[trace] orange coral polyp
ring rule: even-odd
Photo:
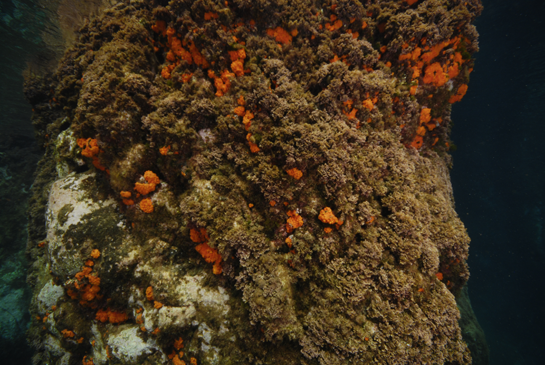
[[[101,254],[99,250],[97,249],[93,249],[91,253],[91,257],[95,259],[99,258]]]
[[[221,256],[216,249],[212,248],[205,242],[200,244],[195,247],[196,251],[204,258],[207,263],[214,263],[213,268],[213,272],[216,276],[222,273],[222,263],[221,265],[222,260]]]
[[[78,140],[78,144],[83,149],[81,153],[82,155],[83,156],[91,158],[97,155],[100,151],[98,144],[97,139],[93,139],[89,138],[85,140],[80,139]]]
[[[244,66],[242,61],[240,60],[238,60],[231,63],[231,67],[232,71],[237,75],[235,76],[243,76],[244,74]]]
[[[154,209],[151,199],[147,198],[141,201],[139,206],[142,211],[146,213],[151,213],[155,210]]]
[[[292,37],[287,31],[280,27],[277,27],[273,29],[267,29],[267,34],[270,36],[274,37],[276,41],[283,44],[287,44],[291,43],[292,39]]]
[[[153,287],[152,286],[148,286],[145,293],[146,295],[146,299],[149,301],[153,301],[154,299],[153,291]]]
[[[146,195],[150,193],[151,192],[155,191],[155,184],[141,183],[135,183],[135,190],[139,192],[142,195]]]
[[[341,222],[337,218],[333,213],[330,207],[326,207],[321,210],[319,214],[318,219],[324,223],[331,224],[336,224]]]
[[[293,211],[289,211],[288,214],[290,216],[287,220],[287,228],[288,232],[290,232],[294,229],[298,228],[302,226],[304,222],[302,217],[300,215]]]
[[[303,175],[302,171],[296,168],[291,168],[293,169],[286,170],[287,174],[296,179],[297,180],[299,180]]]
[[[243,120],[244,121],[242,121],[245,127],[245,130],[248,131],[251,125],[252,119],[254,118],[254,114],[251,111],[247,110],[246,111],[244,115]]]
[[[374,106],[374,105],[371,99],[367,99],[363,101],[363,107],[365,107],[368,111],[372,111]]]
[[[149,170],[144,173],[144,177],[147,182],[151,184],[155,184],[156,185],[160,183],[160,180],[156,174]]]
[[[241,116],[241,117],[244,116],[245,112],[245,110],[244,106],[240,106],[236,107],[233,111],[236,115]]]
[[[200,228],[199,230],[191,228],[190,231],[190,238],[193,242],[197,243],[206,242],[210,239],[205,228]]]
[[[132,194],[130,193],[132,192],[126,191],[121,191],[120,194],[121,197],[124,198],[130,198]]]
[[[431,119],[431,109],[429,108],[424,108],[421,110],[420,119],[420,124],[426,123],[430,121]]]

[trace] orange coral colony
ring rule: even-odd
[[[276,41],[283,44],[287,44],[291,43],[292,39],[292,37],[287,31],[280,27],[277,27],[273,29],[267,29],[267,34],[272,37],[274,37]]]
[[[146,213],[152,213],[154,210],[153,205],[151,199],[147,198],[140,201],[140,205],[139,205],[141,210]]]
[[[295,210],[291,210],[286,213],[290,217],[287,219],[286,230],[289,233],[293,232],[293,230],[302,226],[304,222],[303,223],[303,219]]]
[[[190,239],[194,242],[199,243],[195,248],[208,263],[214,263],[213,269],[213,273],[217,275],[222,274],[222,259],[220,255],[217,250],[210,247],[207,242],[208,242],[209,238],[205,228],[200,228],[199,230],[191,228],[190,231]]]
[[[91,257],[95,259],[99,258],[101,254],[99,250],[97,249],[93,249],[91,253]]]
[[[293,168],[291,169],[285,171],[289,174],[287,175],[289,175],[297,180],[299,180],[303,175],[302,171],[296,168]]]
[[[152,286],[148,286],[146,290],[146,299],[149,301],[153,301],[154,299],[153,291],[153,287]]]
[[[466,84],[462,84],[458,89],[455,95],[451,96],[450,100],[449,98],[449,103],[453,104],[454,103],[462,100],[466,93],[468,88],[468,85]]]
[[[205,242],[200,244],[195,247],[196,251],[204,258],[206,262],[210,263],[214,263],[213,268],[213,272],[216,276],[222,273],[222,264],[221,266],[222,259],[217,250],[211,247]]]
[[[436,62],[426,67],[425,74],[423,80],[426,84],[432,83],[434,86],[439,87],[443,85],[448,81],[446,76],[440,63]]]
[[[98,146],[97,139],[87,138],[81,138],[77,140],[78,147],[82,148],[81,154],[82,156],[92,158],[92,164],[99,170],[108,172],[107,167],[102,166],[99,161],[97,155],[101,152]]]
[[[248,142],[250,147],[250,151],[253,153],[259,152],[260,150],[256,143],[252,142],[251,138],[252,134],[250,133],[248,133],[246,138]]]
[[[205,228],[200,228],[199,230],[195,229],[191,228],[193,229],[190,229],[190,238],[192,241],[196,243],[207,242],[209,239]]]
[[[331,209],[332,208],[326,207],[321,210],[319,214],[318,219],[324,223],[331,224],[342,224],[343,222],[338,219],[333,213]]]
[[[155,191],[156,185],[160,184],[160,180],[156,174],[149,170],[144,173],[144,179],[148,182],[146,183],[135,183],[135,190],[139,192],[140,194],[145,195],[146,195],[154,191]]]

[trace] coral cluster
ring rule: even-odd
[[[478,50],[477,33],[472,23],[481,10],[480,0],[361,0],[245,0],[223,1],[177,0],[152,2],[138,1],[122,2],[82,28],[79,40],[66,54],[56,74],[55,97],[67,120],[64,128],[50,121],[54,135],[71,134],[53,147],[73,175],[59,176],[59,188],[99,192],[90,213],[78,213],[71,202],[55,210],[53,221],[67,229],[62,237],[51,231],[47,257],[54,261],[51,276],[66,292],[57,323],[46,328],[37,323],[32,326],[38,362],[57,357],[37,339],[66,328],[86,334],[81,345],[68,338],[59,339],[77,361],[137,363],[146,355],[149,363],[251,364],[363,364],[472,363],[458,324],[459,313],[454,298],[469,278],[467,260],[469,239],[455,211],[448,171],[451,104],[462,99],[473,67],[472,54]],[[35,261],[45,266],[41,248],[31,242],[28,250]],[[86,265],[91,247],[101,250],[100,265]],[[127,351],[118,340],[126,337],[139,352]],[[74,253],[71,266],[56,257],[64,252]],[[98,333],[107,338],[100,349],[94,345]],[[84,318],[75,326],[67,326],[72,315]],[[36,293],[45,286],[36,281]],[[95,226],[98,233],[85,235]],[[83,224],[70,226],[78,218]]]

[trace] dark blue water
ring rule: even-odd
[[[454,154],[454,167],[452,177],[457,211],[464,222],[472,239],[469,262],[471,274],[469,290],[473,308],[487,336],[492,365],[515,364],[545,365],[545,224],[545,2],[541,0],[505,1],[483,0],[485,10],[476,23],[480,36],[481,51],[476,55],[477,60],[465,99],[454,108],[453,116],[454,124],[452,138],[459,149]]]

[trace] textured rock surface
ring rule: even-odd
[[[470,364],[472,358],[461,333],[455,297],[469,278],[467,259],[469,239],[454,209],[449,174],[448,138],[451,104],[462,97],[474,63],[470,55],[477,50],[477,34],[471,23],[481,10],[480,1],[423,0],[410,5],[403,1],[238,1],[230,2],[173,0],[162,5],[136,1],[116,6],[82,28],[79,41],[65,56],[56,75],[55,97],[59,104],[53,113],[36,104],[36,120],[53,136],[36,183],[31,218],[46,213],[46,227],[32,229],[28,252],[35,262],[29,279],[38,294],[52,280],[66,291],[55,308],[29,331],[38,363],[77,362],[147,364],[196,361],[200,364],[286,364],[421,363]],[[47,208],[39,204],[44,194],[48,196]]]

